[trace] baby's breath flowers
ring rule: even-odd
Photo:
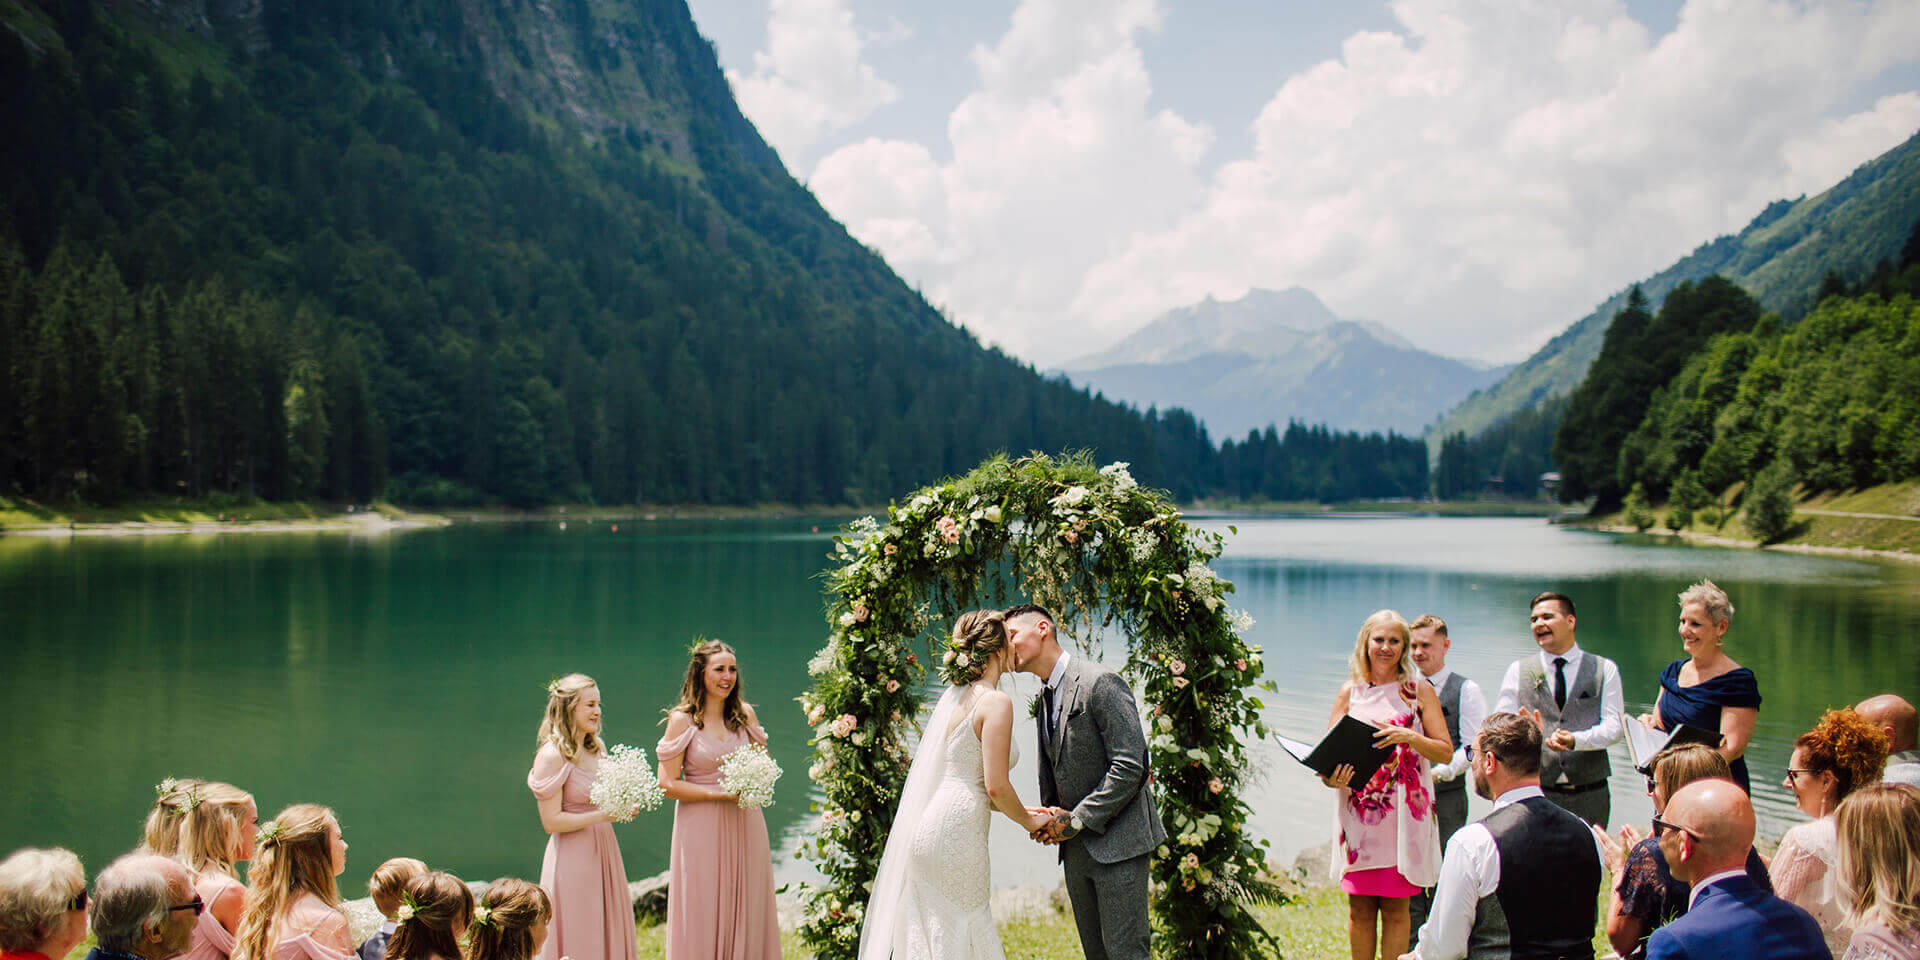
[[[777,762],[773,760],[764,747],[758,744],[752,744],[735,750],[721,761],[719,786],[723,789],[735,795],[739,807],[743,809],[763,808],[772,804],[775,784],[782,772]]]
[[[666,796],[659,782],[654,768],[648,761],[645,751],[625,744],[613,746],[598,766],[596,779],[589,793],[590,802],[617,822],[625,822],[632,819],[637,809],[652,810],[659,806]]]

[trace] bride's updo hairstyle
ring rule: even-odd
[[[1003,612],[995,610],[975,610],[963,614],[954,621],[951,640],[943,657],[943,676],[948,683],[954,685],[972,684],[981,677],[989,660],[1006,648],[1008,640]]]
[[[532,932],[535,926],[550,922],[552,915],[551,901],[540,887],[521,879],[503,878],[489,885],[472,926],[467,960],[532,960],[536,949]]]
[[[384,953],[385,960],[426,960],[431,956],[444,960],[460,960],[464,955],[459,941],[472,924],[475,911],[472,893],[463,881],[449,873],[432,871],[412,879],[403,887],[400,910],[396,913],[397,925]]]

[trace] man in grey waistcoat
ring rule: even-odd
[[[1601,828],[1608,828],[1610,811],[1608,747],[1623,737],[1624,694],[1618,668],[1611,660],[1580,649],[1575,637],[1576,618],[1573,600],[1558,592],[1543,592],[1529,605],[1532,634],[1541,652],[1514,662],[1505,673],[1495,711],[1520,713],[1538,719],[1545,735],[1540,783],[1549,800]]]
[[[1424,614],[1410,624],[1411,659],[1437,691],[1448,732],[1456,747],[1451,761],[1433,766],[1435,816],[1439,829],[1442,850],[1450,839],[1467,821],[1468,812],[1469,746],[1474,742],[1489,710],[1481,686],[1449,668],[1450,639],[1446,622],[1436,615]],[[1418,932],[1431,908],[1433,893],[1431,887],[1410,899],[1411,928]]]
[[[1167,836],[1146,789],[1148,755],[1134,694],[1119,674],[1087,659],[1073,657],[1059,646],[1051,613],[1038,606],[1026,603],[1006,611],[1007,638],[1019,670],[1038,676],[1044,684],[1039,717],[1039,788],[1042,803],[1054,817],[1033,835],[1036,841],[1059,844],[1068,893],[1085,957],[1091,960],[1147,960],[1149,953],[1148,896],[1149,855]]]

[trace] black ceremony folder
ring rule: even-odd
[[[1374,741],[1378,728],[1347,715],[1331,728],[1317,746],[1276,734],[1275,739],[1296,759],[1323,777],[1329,776],[1338,765],[1351,764],[1355,770],[1349,786],[1357,789],[1369,782],[1377,771],[1393,755],[1390,748],[1375,746]]]
[[[1716,748],[1720,746],[1723,737],[1720,733],[1691,725],[1681,724],[1671,731],[1658,730],[1635,718],[1627,718],[1625,726],[1627,744],[1636,770],[1643,773],[1651,773],[1653,759],[1661,751],[1671,746],[1697,743]]]

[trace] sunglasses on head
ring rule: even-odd
[[[203,912],[205,905],[203,898],[196,895],[194,899],[186,903],[175,905],[168,908],[168,912],[191,909],[196,918]]]

